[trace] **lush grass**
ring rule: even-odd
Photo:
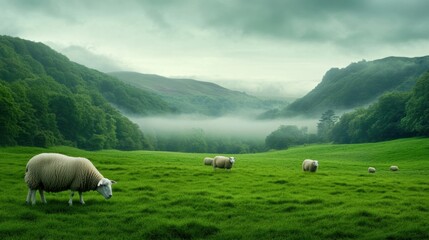
[[[89,152],[63,147],[45,149],[35,148],[0,148],[0,239],[69,239],[73,238],[98,239],[344,239],[429,239],[429,139],[405,139],[381,143],[349,145],[314,145],[294,148],[284,151],[255,154],[236,155],[236,164],[231,172],[220,170],[213,171],[211,167],[203,165],[202,158],[212,154],[197,154],[139,151],[128,152],[112,151]],[[108,201],[96,192],[85,193],[86,206],[81,206],[76,196],[74,206],[68,207],[68,192],[47,194],[48,205],[41,204],[39,198],[36,206],[26,206],[25,201],[27,190],[23,179],[26,163],[30,157],[39,152],[59,152],[91,159],[104,176],[119,181],[113,186],[114,196]],[[319,171],[314,174],[301,172],[300,165],[304,158],[318,159],[320,163]],[[400,172],[388,171],[389,165],[399,165]],[[367,174],[368,165],[377,168],[376,174]]]

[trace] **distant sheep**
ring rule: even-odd
[[[398,166],[390,166],[390,170],[393,171],[398,171],[399,170]]]
[[[369,167],[368,170],[369,173],[375,173],[376,171],[377,170],[373,167]]]
[[[232,167],[235,161],[235,159],[234,157],[216,156],[213,161],[213,166],[214,170],[217,168],[224,168],[228,170],[230,170]]]
[[[211,158],[208,157],[204,158],[204,162],[203,160],[204,164],[205,165],[212,165],[213,163],[214,158]]]
[[[303,171],[316,172],[318,168],[318,164],[319,165],[317,160],[315,160],[307,159],[303,161],[302,165],[302,169]]]
[[[72,199],[75,191],[78,191],[80,198],[80,203],[85,204],[82,194],[84,192],[92,190],[96,190],[107,199],[112,198],[112,190],[111,185],[116,182],[103,177],[91,162],[87,158],[73,157],[55,153],[43,153],[35,156],[30,159],[26,166],[25,181],[29,188],[26,202],[35,205],[36,201],[36,191],[39,190],[42,202],[47,203],[43,191],[52,192],[58,192],[67,190],[71,190],[69,202],[70,207],[72,204]]]

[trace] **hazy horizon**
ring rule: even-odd
[[[227,115],[219,117],[212,117],[190,114],[184,114],[180,115],[174,115],[174,117],[164,116],[149,116],[141,117],[135,116],[133,117],[129,116],[129,119],[136,123],[145,134],[175,134],[197,129],[202,129],[206,135],[219,137],[222,136],[235,137],[244,139],[249,138],[263,140],[272,132],[276,130],[282,125],[293,125],[302,128],[307,128],[309,133],[317,133],[317,123],[319,119],[303,118],[288,118],[264,120],[260,120],[252,119],[244,115]]]
[[[318,84],[326,71],[333,67],[343,67],[363,59],[371,60],[392,56],[412,57],[429,55],[429,33],[427,29],[429,17],[426,11],[429,7],[429,2],[416,0],[404,1],[381,0],[377,1],[363,0],[358,1],[274,0],[209,0],[205,1],[191,0],[166,0],[162,1],[134,0],[120,2],[107,0],[77,1],[56,1],[50,0],[32,1],[18,0],[14,1],[0,0],[3,11],[0,17],[0,34],[12,36],[45,43],[78,63],[103,71],[133,71],[170,77],[183,77],[218,83],[226,87],[250,92],[295,98],[303,96]]]

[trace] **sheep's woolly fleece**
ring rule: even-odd
[[[318,168],[319,164],[317,160],[305,159],[302,164],[302,169],[303,171],[316,172]]]
[[[213,161],[213,167],[214,169],[219,168],[224,168],[228,170],[232,168],[233,164],[235,163],[235,159],[234,157],[216,156]]]
[[[27,164],[26,168],[25,181],[28,185],[29,191],[27,198],[27,203],[31,202],[35,204],[35,194],[36,190],[40,191],[42,202],[45,202],[43,191],[52,192],[58,192],[66,190],[71,190],[72,192],[71,197],[72,197],[75,190],[79,192],[81,204],[83,203],[82,192],[93,190],[96,190],[100,193],[107,199],[112,196],[111,185],[116,182],[103,177],[103,176],[87,158],[71,157],[65,155],[54,153],[42,153],[31,158]],[[69,203],[71,206],[71,198],[70,199]]]

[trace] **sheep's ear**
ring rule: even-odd
[[[103,180],[100,180],[97,185],[97,187],[104,185],[102,184]]]
[[[112,185],[113,184],[116,184],[117,182],[113,180],[111,180]]]

